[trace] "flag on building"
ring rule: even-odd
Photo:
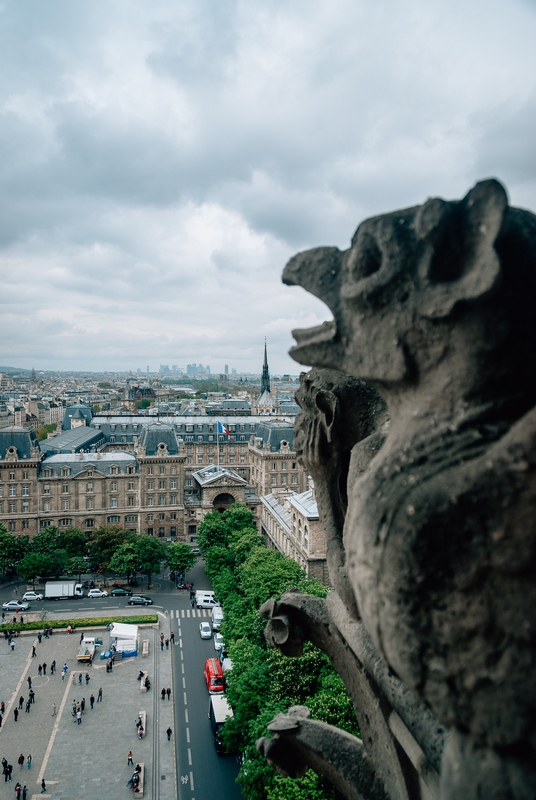
[[[226,435],[230,435],[229,431],[222,423],[218,421],[217,426],[218,424],[218,433],[222,433]]]

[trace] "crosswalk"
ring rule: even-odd
[[[176,618],[205,617],[211,617],[211,611],[204,609],[182,609],[178,610],[170,610],[170,619]]]

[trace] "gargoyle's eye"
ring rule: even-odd
[[[376,272],[380,269],[382,261],[382,254],[375,240],[372,236],[365,234],[357,244],[355,252],[352,256],[353,265],[351,270],[354,280],[359,280],[368,277]]]

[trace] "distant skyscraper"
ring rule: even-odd
[[[148,365],[147,368],[147,373],[150,373],[150,369]]]
[[[229,369],[228,365],[225,365],[224,367],[224,371],[225,375],[228,375],[229,373]]]

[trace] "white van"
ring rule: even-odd
[[[198,609],[203,608],[208,608],[212,609],[216,606],[219,606],[219,602],[215,599],[213,591],[207,590],[198,590],[195,594],[195,602]]]
[[[214,631],[219,631],[224,616],[223,609],[219,606],[215,606],[212,610],[212,626]]]

